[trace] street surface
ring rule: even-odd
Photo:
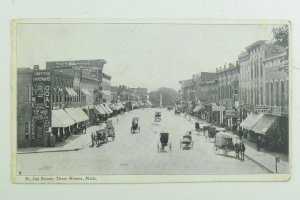
[[[189,130],[194,130],[194,124],[183,116],[176,116],[173,111],[168,111],[165,109],[145,108],[131,111],[122,116],[117,116],[118,122],[114,117],[114,123],[116,136],[115,140],[102,145],[99,147],[93,147],[87,146],[81,150],[75,151],[20,154],[17,155],[17,171],[21,171],[23,175],[109,175],[123,174],[126,175],[153,175],[174,174],[178,175],[207,174],[256,174],[267,173],[265,170],[246,158],[243,162],[235,158],[235,152],[230,152],[228,156],[218,155],[214,154],[213,149],[213,141],[209,142],[204,137],[193,132],[192,136],[194,142],[193,149],[180,150],[180,140],[185,133]],[[169,139],[172,145],[172,152],[157,152],[157,145],[160,131],[165,131],[170,133]],[[130,130],[132,117],[139,117],[140,133],[131,134]],[[154,115],[155,111],[162,111],[162,122],[154,122]],[[82,135],[82,137],[87,137],[87,135]]]

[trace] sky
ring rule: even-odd
[[[126,85],[130,87],[147,87],[149,92],[162,87],[168,87],[176,90],[180,89],[179,81],[191,78],[193,74],[201,72],[215,72],[216,68],[230,62],[235,63],[239,54],[245,51],[245,47],[258,40],[269,40],[273,38],[271,30],[275,25],[218,25],[196,24],[18,24],[17,29],[17,67],[33,67],[33,65],[39,65],[41,69],[45,68],[46,61],[82,60],[87,59],[104,59],[108,62],[104,66],[103,72],[112,76],[111,85]]]

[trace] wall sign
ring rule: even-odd
[[[33,75],[32,84],[32,123],[31,138],[37,141],[37,142],[41,142],[42,139],[45,132],[48,131],[51,126],[51,75],[50,71],[44,70],[37,70],[39,71],[34,71]]]

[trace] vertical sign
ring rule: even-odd
[[[51,126],[51,91],[51,75],[50,71],[44,70],[36,70],[38,71],[34,71],[33,75],[32,86],[32,123],[31,138],[37,142],[38,143],[42,142],[43,137],[46,131],[47,132]]]

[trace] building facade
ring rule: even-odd
[[[31,128],[32,122],[31,118],[32,114],[32,106],[31,108],[32,99],[31,95],[32,91],[32,82],[33,70],[28,68],[19,68],[17,71],[17,143],[18,147],[26,147],[30,146],[31,140]]]
[[[240,64],[237,62],[235,65],[231,63],[227,67],[225,66],[218,69],[216,71],[218,78],[218,101],[217,99],[218,106],[214,110],[216,118],[216,122],[234,131],[236,130],[239,122],[239,116],[238,111],[236,105],[239,99],[239,90],[240,68]]]

